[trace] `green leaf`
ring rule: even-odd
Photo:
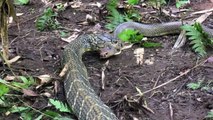
[[[190,3],[190,1],[188,0],[180,0],[176,2],[176,7],[179,8],[188,3]]]
[[[211,39],[209,38],[208,37],[207,33],[204,32],[201,25],[199,24],[201,23],[194,23],[194,24],[190,26],[191,25],[185,25],[181,27],[182,29],[186,31],[186,35],[190,37],[187,39],[191,40],[190,44],[192,45],[192,49],[197,53],[202,56],[204,56],[208,53],[206,53],[206,48],[207,44],[208,46],[212,46],[208,43],[211,43]]]
[[[31,110],[30,109],[29,107],[21,107],[13,106],[10,110],[11,113],[18,113],[16,112],[20,113],[27,110]]]
[[[209,114],[205,117],[208,118],[213,119],[213,111],[211,111],[207,113]]]
[[[60,23],[54,18],[57,16],[57,12],[56,14],[51,8],[47,8],[46,10],[45,8],[43,15],[39,17],[36,21],[36,25],[35,23],[37,30],[42,31],[46,29],[54,30],[60,27]]]
[[[57,109],[61,112],[69,112],[70,113],[71,112],[67,104],[63,103],[60,101],[52,99],[49,99],[49,102],[54,105],[56,109]]]
[[[32,114],[32,112],[22,112],[21,114],[21,118],[24,120],[32,120],[33,119]]]
[[[29,0],[14,0],[14,4],[19,5],[25,5],[29,3]]]
[[[8,93],[9,92],[9,88],[5,85],[6,84],[0,83],[0,97],[3,96],[3,95]]]
[[[17,87],[25,88],[25,89],[34,84],[35,82],[33,78],[31,77],[27,77],[21,76],[19,77],[22,82],[17,82],[13,81],[12,84],[13,85]]]
[[[128,4],[133,5],[135,5],[139,3],[139,0],[127,0]]]
[[[36,118],[33,120],[42,120],[42,117],[45,115],[42,114],[40,115]]]
[[[142,46],[146,48],[152,48],[161,47],[163,46],[159,43],[154,42],[150,42],[146,41],[147,42],[142,43]]]
[[[63,31],[59,31],[60,35],[62,38],[67,37],[68,33]]]
[[[44,113],[54,118],[57,117],[61,116],[60,115],[60,114],[54,111],[48,110],[47,109]]]
[[[187,87],[194,90],[198,89],[202,86],[201,85],[200,83],[191,83],[187,84]]]
[[[143,37],[143,35],[138,33],[140,32],[138,30],[130,29],[126,29],[124,30],[120,33],[118,34],[118,38],[125,42],[133,43],[137,43],[141,41]]]

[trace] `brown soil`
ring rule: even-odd
[[[213,109],[213,91],[193,90],[187,88],[186,84],[193,82],[198,82],[199,80],[203,80],[203,84],[212,84],[213,76],[213,63],[206,63],[192,70],[187,74],[168,84],[154,91],[148,93],[139,97],[135,95],[139,93],[136,89],[137,88],[143,92],[152,89],[155,85],[160,85],[176,77],[185,71],[190,69],[200,62],[208,58],[198,59],[197,55],[192,52],[190,47],[188,44],[173,53],[171,49],[175,42],[178,36],[176,35],[171,35],[162,37],[150,38],[148,39],[162,43],[163,47],[161,48],[146,48],[145,51],[144,61],[147,59],[154,58],[154,64],[150,65],[144,64],[140,65],[136,64],[136,59],[133,53],[134,49],[141,47],[136,45],[129,49],[123,51],[120,55],[112,57],[106,60],[100,59],[99,58],[98,54],[91,52],[84,55],[83,60],[85,63],[89,73],[91,84],[104,102],[111,107],[120,120],[194,120],[200,120],[204,119],[208,112]],[[49,74],[53,78],[51,82],[43,86],[39,89],[32,88],[37,94],[50,93],[51,97],[64,101],[65,101],[63,90],[63,79],[58,76],[60,71],[62,70],[61,62],[61,57],[63,48],[67,43],[61,40],[58,31],[50,31],[40,32],[35,29],[35,21],[38,16],[42,14],[44,8],[44,4],[40,0],[36,0],[36,2],[32,1],[28,6],[17,6],[17,13],[25,13],[19,17],[20,27],[20,33],[15,25],[11,25],[9,28],[9,38],[11,42],[11,58],[18,55],[22,57],[17,62],[12,64],[12,69],[16,75],[28,75],[36,77],[40,75]],[[89,6],[75,9],[69,7],[64,11],[59,14],[58,20],[62,25],[71,30],[79,29],[83,31],[87,31],[95,26],[93,24],[89,25],[85,25],[79,24],[85,21],[85,16],[89,14],[97,18],[95,25],[99,23],[102,27],[106,22],[104,16],[106,16],[105,10],[95,7]],[[48,98],[41,95],[38,97],[29,97],[25,100],[31,105],[39,110],[43,109]],[[173,19],[169,17],[161,17],[157,13],[153,14],[144,15],[145,21],[149,19],[159,22],[158,20],[163,21],[169,21]],[[101,90],[101,71],[106,61],[110,61],[105,71],[105,89]],[[199,8],[200,1],[204,1],[211,6],[213,2],[206,0],[202,0],[198,1],[192,1],[191,8],[202,10],[206,8]],[[13,75],[7,67],[2,65],[0,68],[2,71],[0,76],[3,78],[8,75]],[[84,0],[83,3],[87,4],[91,2],[99,2],[105,4],[107,1],[95,0]],[[152,8],[144,8],[140,11],[152,11]],[[5,116],[1,119],[11,119],[13,115]],[[204,23],[208,24],[213,16]],[[209,52],[209,56],[211,56],[213,52]],[[74,33],[70,30],[69,34]],[[57,82],[60,82],[59,87]],[[85,32],[81,32],[83,35]]]

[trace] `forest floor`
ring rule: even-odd
[[[89,52],[84,55],[83,60],[87,68],[90,82],[100,98],[110,107],[120,120],[203,120],[209,111],[213,109],[213,93],[212,89],[208,91],[200,88],[195,90],[190,89],[186,86],[190,83],[197,83],[202,80],[202,85],[212,87],[213,73],[213,62],[207,62],[201,63],[212,56],[211,50],[205,58],[200,58],[192,51],[188,42],[181,48],[173,52],[172,48],[178,36],[179,35],[167,35],[167,36],[148,38],[149,40],[161,43],[163,47],[157,48],[145,48],[143,64],[138,65],[133,51],[141,46],[135,44],[132,48],[124,50],[121,54],[112,57],[108,59],[99,59],[99,55],[95,52]],[[45,109],[49,98],[59,99],[64,102],[66,101],[63,90],[63,78],[59,77],[59,74],[63,68],[61,64],[62,53],[64,46],[69,44],[61,38],[59,30],[39,32],[35,26],[35,21],[43,12],[45,5],[41,0],[31,1],[29,5],[16,7],[16,13],[24,13],[19,17],[20,32],[14,23],[9,28],[9,34],[11,57],[18,56],[22,57],[11,65],[11,69],[16,75],[27,76],[32,76],[36,79],[41,75],[47,75],[51,76],[51,80],[38,88],[36,86],[29,88],[39,95],[37,96],[23,96],[22,100],[38,110]],[[81,7],[72,8],[68,7],[59,13],[57,19],[63,27],[69,28],[68,35],[84,34],[98,26],[105,31],[104,26],[106,23],[106,8],[100,7],[90,4],[98,2],[106,6],[106,0],[83,0]],[[156,23],[173,21],[181,19],[165,15],[160,15],[158,10],[148,6],[138,8],[142,17],[142,22],[147,23]],[[207,0],[194,0],[186,7],[191,9],[189,13],[213,8],[213,1]],[[142,96],[137,96],[139,93],[138,88],[142,92],[149,90],[172,79],[176,79],[175,80],[155,90],[150,91]],[[1,65],[1,77],[4,78],[9,75],[13,75],[8,67]],[[87,13],[97,19],[92,25],[85,22]],[[20,116],[18,114],[6,116],[2,114],[1,119],[11,120]],[[105,66],[106,68],[104,72],[105,76],[104,83],[104,89],[102,89],[102,80],[101,82],[102,70]],[[213,20],[213,15],[212,15],[203,23],[208,26]],[[171,3],[162,9],[174,9],[175,4]],[[188,74],[183,74],[189,70]],[[151,61],[151,65],[150,63],[144,61]],[[192,68],[197,65],[197,68]],[[175,13],[178,15],[181,13]],[[199,15],[193,17],[195,18]],[[108,62],[106,67],[106,62]]]

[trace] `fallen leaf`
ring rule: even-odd
[[[24,94],[24,96],[31,96],[35,97],[36,96],[40,96],[38,94],[31,90],[27,89],[22,89],[22,91]]]
[[[72,2],[71,5],[72,8],[78,8],[82,6],[82,2],[76,1],[74,2]]]
[[[11,81],[15,79],[16,78],[18,77],[14,76],[7,75],[4,79],[4,80]]]
[[[9,60],[8,59],[8,64],[11,64],[17,61],[21,58],[21,56],[17,56],[13,58]]]
[[[41,80],[40,83],[41,84],[47,83],[51,80],[51,76],[46,74],[42,75],[36,77],[39,78]]]
[[[62,40],[69,43],[77,38],[79,34],[77,33],[79,32],[74,32],[70,37],[66,38],[61,38]]]
[[[207,62],[212,63],[213,61],[213,56],[209,57],[209,59],[208,57]]]
[[[66,64],[59,74],[60,77],[63,77],[66,73],[68,69],[68,64]]]

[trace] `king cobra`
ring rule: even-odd
[[[78,118],[80,120],[118,120],[118,119],[108,106],[106,106],[96,94],[89,82],[86,68],[82,61],[82,54],[87,51],[100,51],[100,57],[107,58],[120,52],[121,48],[121,42],[118,41],[117,36],[121,31],[127,28],[137,29],[145,36],[160,36],[168,34],[172,34],[180,32],[180,26],[183,24],[180,22],[173,22],[157,24],[144,24],[133,22],[125,22],[118,26],[114,32],[114,36],[106,34],[89,34],[81,35],[74,40],[69,43],[65,48],[63,54],[63,65],[67,66],[67,70],[64,83],[64,87],[67,101],[69,105],[72,109],[74,113]],[[203,26],[204,31],[208,33],[212,38],[213,34],[213,30]]]

